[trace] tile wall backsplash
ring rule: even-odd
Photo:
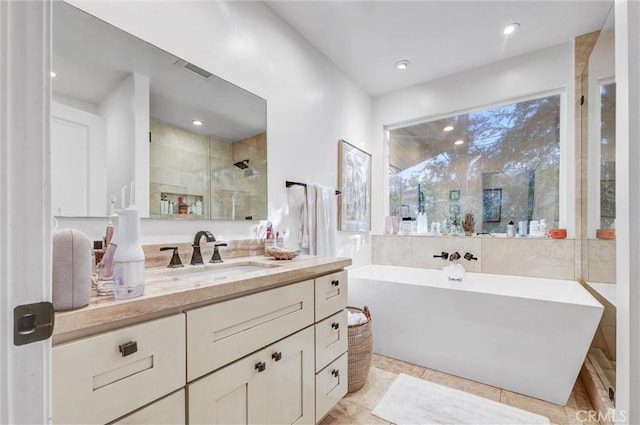
[[[588,267],[584,280],[592,282],[609,283],[616,283],[616,240],[610,240],[590,239],[588,242]]]
[[[461,261],[467,271],[535,277],[563,279],[574,279],[575,240],[482,238],[460,237],[434,237],[385,235],[383,236],[372,236],[372,263],[394,265],[440,269],[447,263],[432,256],[443,251],[450,253],[456,251],[463,255],[468,251],[478,257],[478,261]]]

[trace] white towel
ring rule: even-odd
[[[308,202],[308,191],[306,186],[304,189],[304,200],[301,208],[300,227],[298,241],[300,248],[307,250],[309,249],[309,225]]]
[[[305,189],[305,198],[307,217],[306,223],[307,225],[307,235],[309,255],[317,255],[316,252],[316,190],[315,185],[309,183]]]
[[[314,185],[316,192],[316,233],[315,237],[316,249],[316,255],[333,258],[336,257],[337,245],[337,205],[335,189],[326,186],[318,185]]]
[[[302,249],[308,249],[308,254],[329,257],[336,257],[337,231],[337,205],[335,189],[319,185],[312,184],[308,184],[305,190],[305,199],[302,208],[301,225],[299,235],[299,244]]]

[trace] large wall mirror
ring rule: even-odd
[[[583,85],[587,90],[588,108],[587,131],[582,134],[587,137],[588,151],[588,237],[593,239],[597,235],[608,238],[613,236],[612,232],[607,230],[615,228],[615,146],[615,126],[616,102],[614,29],[615,31],[614,13],[612,8],[595,44],[588,61],[588,66],[583,76]]]
[[[51,136],[52,166],[52,209],[55,215],[80,217],[108,215],[112,201],[120,208],[124,192],[127,205],[130,198],[129,184],[135,180],[135,202],[143,217],[242,220],[266,219],[267,213],[267,160],[266,101],[198,67],[151,45],[64,2],[53,2],[53,82]]]

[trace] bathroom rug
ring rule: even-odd
[[[492,424],[511,425],[550,424],[549,418],[491,400],[404,374],[400,374],[375,407],[372,414],[384,420],[398,425],[413,424],[466,424],[471,425]]]

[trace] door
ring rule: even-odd
[[[190,424],[246,424],[254,423],[269,424],[314,424],[315,415],[314,331],[312,326],[284,339],[264,349],[246,357],[188,385],[189,419]]]
[[[266,349],[268,370],[269,387],[267,395],[267,424],[313,424],[315,420],[315,393],[314,352],[314,328],[310,327],[274,344]]]
[[[104,120],[101,116],[59,103],[53,102],[51,113],[51,188],[52,210],[55,215],[84,217],[89,216],[104,216],[108,214],[107,173],[107,160],[106,129]]]
[[[267,380],[265,351],[261,350],[188,385],[189,424],[250,424],[265,423],[266,401],[265,395],[269,389]]]
[[[0,413],[0,423],[47,423],[51,422],[50,387],[50,367],[51,339],[23,345],[14,345],[14,310],[16,306],[51,300],[50,266],[51,220],[49,174],[50,29],[50,3],[46,1],[12,2],[1,1],[0,6],[0,264]]]

